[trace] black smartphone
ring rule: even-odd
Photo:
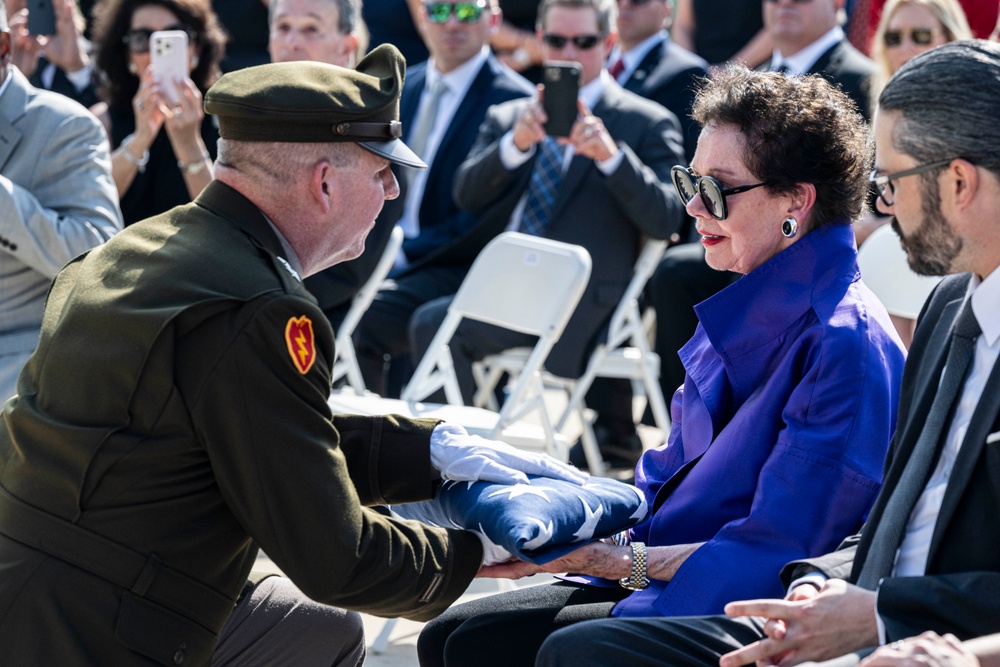
[[[545,125],[545,130],[548,135],[558,137],[568,136],[578,116],[577,103],[580,81],[581,67],[577,62],[549,61],[543,65],[543,108],[548,119]]]
[[[56,31],[56,20],[53,0],[27,0],[26,4],[28,11],[28,30],[31,35],[53,35]]]

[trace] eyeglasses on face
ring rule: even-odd
[[[486,0],[478,0],[474,2],[459,2],[455,3],[439,2],[430,2],[425,5],[429,22],[441,24],[446,23],[453,13],[458,22],[465,23],[475,23],[479,21],[486,4]]]
[[[955,157],[928,163],[909,169],[885,175],[878,175],[877,169],[872,171],[869,180],[877,189],[879,197],[885,205],[889,207],[893,206],[894,200],[894,186],[892,181],[903,177],[915,175],[923,173],[949,165],[952,161],[959,158]]]
[[[707,176],[695,176],[690,167],[674,166],[670,171],[677,194],[686,207],[696,194],[700,196],[703,203],[712,217],[718,220],[725,220],[728,216],[727,197],[770,184],[770,181],[729,188],[723,188],[721,183],[713,177]]]
[[[938,31],[933,28],[913,28],[907,32],[900,30],[887,30],[883,35],[883,41],[886,47],[891,48],[897,47],[901,45],[905,36],[908,34],[911,42],[916,45],[923,46],[927,46],[931,44]]]
[[[602,40],[602,35],[596,34],[579,35],[570,37],[554,33],[545,33],[542,38],[544,43],[551,48],[556,49],[563,49],[570,41],[577,49],[584,50],[588,50],[593,48]]]
[[[136,28],[128,31],[124,36],[122,40],[131,52],[135,54],[141,54],[148,53],[150,48],[150,40],[152,33],[156,31],[145,28]],[[190,41],[193,42],[196,38],[195,31],[187,26],[180,24],[176,24],[163,29],[164,31],[173,30],[178,30],[186,32]]]

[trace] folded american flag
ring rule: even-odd
[[[529,484],[508,485],[484,482],[444,482],[435,500],[392,507],[399,516],[439,526],[471,530],[520,559],[542,565],[562,556],[590,541],[610,536],[635,525],[646,517],[647,507],[644,497],[635,487],[610,479],[592,477],[582,486],[546,477],[529,476]]]

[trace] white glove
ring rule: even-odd
[[[559,461],[543,453],[525,452],[503,443],[468,434],[463,427],[453,424],[441,423],[432,432],[430,447],[431,463],[440,474],[442,479],[458,481],[483,481],[506,484],[528,484],[527,475],[545,476],[581,485],[587,481],[589,475],[568,464]]]

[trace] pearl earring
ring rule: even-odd
[[[131,75],[136,76],[138,75],[138,70],[136,64],[132,62],[131,61],[128,65],[128,70]]]
[[[796,236],[798,229],[798,224],[795,218],[789,217],[781,223],[781,234],[787,238],[792,238]]]

